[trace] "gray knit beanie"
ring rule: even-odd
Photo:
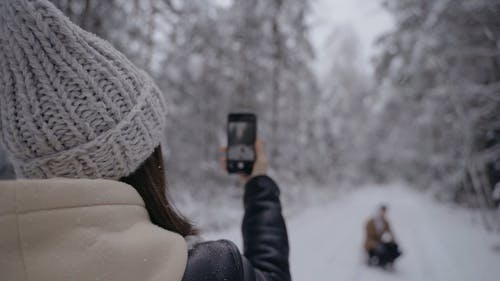
[[[107,42],[83,30],[74,24],[47,0],[0,0],[0,138],[8,153],[18,177],[31,178],[67,177],[74,178],[101,178],[116,179],[131,174],[151,154],[162,138],[165,119],[166,106],[161,94],[154,82]]]

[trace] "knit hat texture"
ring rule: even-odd
[[[163,135],[166,105],[158,88],[147,74],[137,68],[122,54],[105,41],[75,25],[47,0],[0,0],[0,137],[19,178],[50,178],[55,177],[116,179],[131,174],[153,152]]]

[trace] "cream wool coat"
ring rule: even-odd
[[[116,181],[100,180],[50,179],[52,180],[34,180],[0,181],[0,281],[7,281],[143,281],[181,281],[187,262],[187,248],[183,237],[153,225],[149,218],[142,199],[132,186]]]

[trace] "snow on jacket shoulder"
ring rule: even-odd
[[[266,176],[259,176],[252,179],[246,184],[244,197],[245,213],[242,225],[244,248],[243,257],[236,246],[232,242],[224,240],[201,243],[195,246],[189,253],[188,263],[183,281],[194,281],[198,280],[211,281],[221,281],[225,280],[240,281],[290,281],[289,262],[289,245],[285,222],[282,216],[279,195],[279,188],[273,180]]]
[[[185,241],[181,236],[158,227],[151,223],[142,199],[132,186],[116,181],[99,180],[51,179],[43,180],[0,181],[0,280],[5,281],[56,281],[79,280],[134,281],[140,280],[157,281],[181,281],[187,261],[187,249]]]

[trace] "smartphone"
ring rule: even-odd
[[[227,172],[232,173],[244,174],[251,175],[256,158],[255,144],[257,131],[257,119],[255,114],[251,113],[230,113],[228,116],[227,133],[228,137],[227,158]]]

